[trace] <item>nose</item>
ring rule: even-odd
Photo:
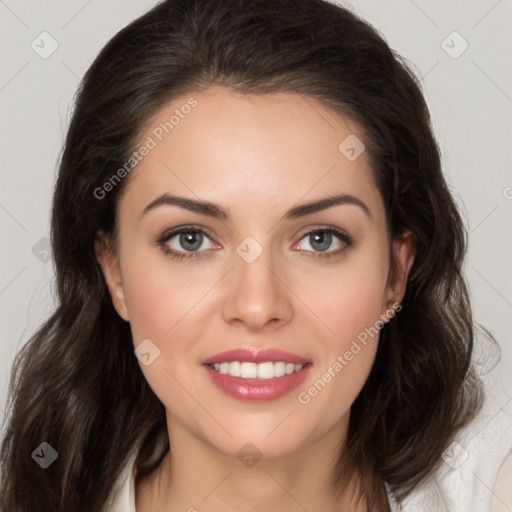
[[[292,291],[288,288],[282,266],[277,265],[270,249],[266,249],[253,261],[249,263],[234,253],[234,267],[226,283],[226,293],[222,311],[224,320],[230,324],[244,326],[248,331],[255,332],[278,328],[288,323],[293,317]]]

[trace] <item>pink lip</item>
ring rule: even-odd
[[[277,399],[285,395],[302,383],[310,373],[312,364],[306,364],[301,370],[284,376],[266,380],[254,379],[256,378],[247,379],[219,373],[210,366],[204,366],[212,382],[222,391],[228,395],[239,400],[263,402]]]
[[[282,361],[287,363],[302,364],[308,363],[309,361],[295,354],[276,349],[270,348],[257,350],[246,348],[240,348],[220,353],[203,360],[201,364],[206,365],[218,363],[235,361],[259,363],[268,362],[278,362]]]
[[[306,359],[292,353],[272,348],[260,349],[239,348],[217,354],[202,361],[211,380],[218,388],[230,396],[240,400],[257,401],[265,401],[277,399],[286,394],[299,385],[309,375],[312,363]],[[272,379],[258,379],[254,378],[248,379],[232,376],[218,372],[210,366],[216,363],[229,362],[234,361],[259,363],[268,362],[281,362],[306,365],[300,371]]]

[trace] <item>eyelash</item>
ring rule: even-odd
[[[178,235],[189,232],[200,233],[211,239],[213,238],[209,232],[203,228],[191,225],[179,228],[165,233],[157,240],[157,244],[161,247],[165,254],[174,259],[181,260],[194,258],[202,256],[202,251],[192,252],[178,252],[173,249],[169,248],[166,244],[169,240]],[[315,233],[328,233],[334,235],[343,242],[345,246],[335,251],[325,252],[327,251],[316,251],[318,252],[306,251],[313,254],[307,257],[330,258],[339,255],[346,250],[354,246],[353,239],[344,231],[330,226],[316,228],[303,234],[299,241]]]

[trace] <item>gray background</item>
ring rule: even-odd
[[[487,406],[492,416],[501,412],[512,414],[512,346],[511,342],[512,280],[512,221],[512,63],[511,54],[512,0],[453,1],[359,0],[351,2],[355,12],[372,23],[384,36],[392,48],[412,62],[417,75],[421,78],[442,152],[446,177],[465,218],[470,236],[470,246],[465,268],[473,300],[476,319],[492,331],[503,347],[502,363],[486,376],[491,392]],[[0,277],[0,408],[4,408],[10,369],[15,353],[53,309],[53,269],[48,245],[50,204],[57,162],[70,116],[72,100],[80,78],[104,44],[124,25],[155,4],[153,0],[108,1],[90,0],[46,1],[0,0],[1,68],[0,72],[1,146],[0,228],[1,244]],[[44,60],[30,45],[38,45],[40,53],[51,48],[50,36],[39,36],[47,31],[59,47]],[[469,46],[460,56],[465,40]]]

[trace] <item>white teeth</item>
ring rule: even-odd
[[[240,362],[236,361],[229,363],[229,374],[235,377],[240,377],[241,375],[241,366]]]
[[[240,366],[240,376],[243,378],[256,378],[258,373],[258,365],[254,363],[248,362],[242,362]]]
[[[259,379],[270,379],[274,378],[274,364],[271,362],[266,362],[257,365],[257,375]]]
[[[281,362],[269,362],[259,363],[232,361],[234,362],[228,362],[216,363],[212,365],[215,370],[223,374],[228,374],[234,377],[249,378],[256,378],[264,380],[291,374],[295,372],[299,371],[303,368],[304,364],[297,364]]]
[[[285,375],[286,374],[285,370],[286,364],[283,362],[278,362],[274,363],[274,376],[277,377],[281,377]]]

